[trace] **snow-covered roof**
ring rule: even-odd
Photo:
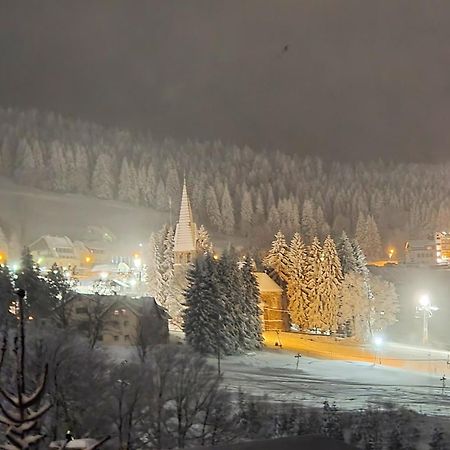
[[[43,239],[48,246],[48,247],[52,249],[57,248],[73,248],[73,244],[70,238],[66,236],[58,236],[44,235],[31,244],[30,247],[34,246],[34,245],[42,239],[42,241]]]
[[[280,293],[282,292],[282,288],[264,272],[255,272],[254,274],[256,278],[259,288],[260,292],[275,292]]]
[[[196,225],[193,220],[192,212],[186,186],[186,182],[184,182],[180,211],[179,220],[176,226],[174,248],[174,252],[192,252],[196,250],[196,246],[197,234]]]

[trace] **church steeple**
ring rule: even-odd
[[[190,262],[196,254],[197,232],[196,224],[194,222],[190,202],[187,191],[186,182],[184,178],[179,218],[178,222],[176,226],[174,246],[174,250],[175,264],[185,264]]]

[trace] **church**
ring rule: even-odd
[[[186,184],[184,180],[180,210],[179,219],[176,225],[174,241],[174,268],[176,273],[184,275],[187,265],[195,260],[198,254],[198,232],[197,227],[194,221]],[[264,329],[267,331],[272,330],[285,331],[289,331],[289,319],[282,288],[265,273],[260,272],[256,272],[255,275],[260,292],[260,301],[261,317]]]

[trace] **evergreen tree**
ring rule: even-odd
[[[119,178],[118,195],[118,199],[126,202],[130,200],[131,181],[128,162],[125,156],[122,161]]]
[[[275,233],[275,237],[272,243],[271,248],[263,260],[264,265],[271,270],[270,276],[275,280],[283,284],[287,283],[289,279],[288,256],[288,247],[286,243],[285,237],[281,231]]]
[[[330,233],[331,229],[325,218],[325,216],[323,210],[320,206],[318,206],[316,214],[317,231],[318,235],[321,240],[325,239]]]
[[[67,165],[63,147],[61,142],[53,141],[50,147],[50,175],[52,183],[52,189],[58,192],[67,192]]]
[[[168,209],[169,203],[164,183],[162,179],[160,179],[157,186],[156,194],[155,207],[159,210],[163,211],[167,211]]]
[[[307,327],[306,307],[308,299],[308,295],[305,282],[305,273],[307,261],[307,251],[300,235],[296,232],[291,241],[288,251],[288,278],[287,285],[288,307],[292,323],[302,328]]]
[[[302,214],[301,222],[302,234],[306,243],[311,243],[314,237],[317,236],[317,224],[314,212],[314,208],[313,203],[309,200],[305,200],[303,207]]]
[[[367,218],[367,225],[366,223],[367,231],[367,251],[366,255],[371,260],[375,260],[381,257],[382,253],[382,247],[381,240],[379,232],[378,227],[373,216],[369,215]]]
[[[11,303],[14,298],[14,291],[13,287],[11,274],[9,270],[7,265],[0,264],[0,329],[3,324],[3,322],[7,316]]]
[[[220,229],[222,223],[221,214],[215,191],[213,187],[209,186],[206,193],[206,211],[209,222],[216,230]]]
[[[335,244],[332,238],[329,236],[324,240],[323,253],[321,260],[321,266],[317,289],[320,298],[323,327],[327,330],[336,331],[338,322],[338,314],[340,290],[342,282],[342,271]]]
[[[31,316],[35,318],[44,318],[49,316],[52,310],[52,306],[48,286],[44,278],[40,274],[39,266],[33,261],[33,258],[28,248],[24,248],[22,255],[20,270],[15,283],[16,287],[25,290],[26,294],[25,302],[26,316]]]
[[[361,248],[364,252],[365,253],[369,245],[368,239],[367,220],[366,216],[360,211],[358,217],[355,234],[354,238],[359,244]]]
[[[305,273],[305,282],[308,298],[306,307],[307,327],[309,329],[325,328],[327,324],[323,322],[322,314],[323,314],[321,298],[320,299],[319,281],[322,269],[322,249],[318,238],[314,237],[312,242],[308,249],[307,262]]]
[[[243,337],[241,344],[243,348],[249,350],[262,348],[263,339],[262,334],[261,311],[259,306],[260,300],[260,294],[258,284],[252,269],[252,262],[250,258],[246,257],[241,268],[242,292],[241,305],[242,303],[242,315],[241,319],[245,327]]]
[[[241,206],[241,229],[242,233],[246,236],[250,233],[254,214],[252,200],[250,193],[247,190],[243,192]]]
[[[139,190],[138,175],[134,164],[131,162],[129,165],[129,175],[130,179],[129,186],[129,192],[128,201],[134,205],[138,205],[140,201],[140,194]]]
[[[89,160],[85,146],[77,145],[75,151],[75,163],[74,184],[78,193],[86,194],[89,190]]]
[[[201,253],[212,253],[213,251],[213,246],[210,239],[209,234],[205,227],[201,225],[198,230],[197,243],[197,250]]]
[[[224,296],[220,289],[222,285],[218,276],[217,269],[218,265],[211,255],[207,254],[197,258],[188,270],[186,278],[188,285],[185,293],[184,330],[187,343],[201,353],[215,353],[230,354],[235,350],[236,344],[235,337],[228,332],[228,316]]]
[[[221,209],[221,226],[220,231],[226,234],[231,235],[234,230],[235,222],[233,206],[230,194],[228,189],[228,185],[225,186],[222,198]]]
[[[112,160],[110,155],[104,153],[100,153],[97,159],[94,170],[92,176],[92,188],[93,194],[97,197],[101,199],[112,199],[114,196],[114,188],[113,167]]]
[[[60,325],[64,328],[68,327],[69,312],[67,309],[67,303],[69,299],[69,295],[72,291],[73,284],[66,276],[63,269],[54,263],[46,277],[48,293],[51,304],[51,308],[54,312],[54,314]]]
[[[337,244],[337,251],[340,261],[343,275],[347,274],[356,270],[356,262],[354,253],[352,245],[350,240],[344,230],[340,239]]]

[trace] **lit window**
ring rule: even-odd
[[[113,314],[116,316],[120,315],[119,314],[119,310],[116,309],[116,311],[115,309]]]
[[[121,313],[122,315],[126,315],[127,314],[127,310],[125,309],[121,309]]]

